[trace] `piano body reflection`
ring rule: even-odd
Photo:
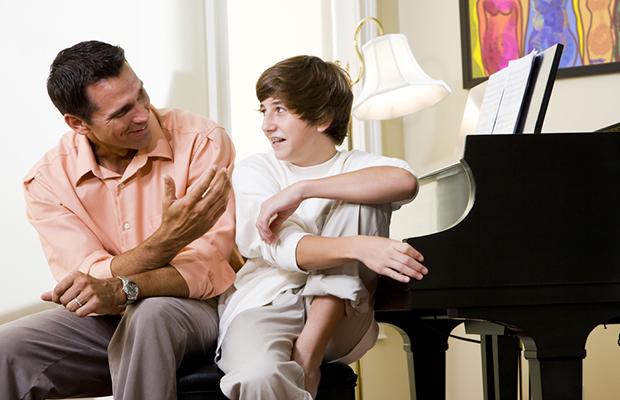
[[[495,322],[521,339],[529,365],[531,395],[533,399],[582,399],[582,364],[587,336],[596,325],[620,316],[620,247],[616,243],[620,238],[620,134],[567,133],[536,135],[476,135],[467,137],[463,161],[425,179],[437,185],[440,199],[444,182],[460,183],[460,208],[452,210],[454,223],[443,231],[406,240],[423,254],[430,273],[424,280],[404,284],[388,279],[380,279],[376,300],[377,319],[400,326],[411,337],[414,356],[415,391],[418,399],[436,399],[445,397],[444,369],[447,336],[435,335],[433,330],[448,332],[462,320],[481,320]],[[448,316],[433,322],[432,330],[426,329],[420,316]]]

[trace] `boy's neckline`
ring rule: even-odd
[[[332,164],[338,157],[342,153],[337,149],[335,153],[332,157],[325,161],[317,164],[306,166],[300,166],[287,161],[281,161],[286,165],[293,170],[304,171],[308,171],[317,169],[321,169]]]

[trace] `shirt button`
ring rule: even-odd
[[[126,222],[125,222],[122,227],[123,227],[123,230],[128,230],[130,227],[130,223]]]
[[[125,185],[124,183],[119,183],[118,188],[120,190],[124,189]]]

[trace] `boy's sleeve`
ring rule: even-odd
[[[265,243],[260,237],[256,226],[256,222],[263,202],[283,189],[275,178],[277,172],[260,154],[245,160],[237,165],[233,177],[233,187],[235,192],[237,212],[236,233],[236,242],[242,255],[246,258],[260,258],[270,265],[290,271],[307,273],[299,268],[296,261],[296,251],[297,245],[301,238],[309,234],[308,229],[300,218],[294,214],[284,222],[278,236],[278,240],[272,244]]]
[[[355,150],[350,152],[345,162],[345,169],[347,172],[359,170],[364,168],[377,167],[395,167],[403,169],[415,176],[414,172],[407,162],[400,159],[372,154]],[[392,210],[394,211],[413,200],[417,194],[417,193],[410,198],[394,202],[392,202]]]

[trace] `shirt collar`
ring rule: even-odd
[[[162,129],[160,122],[160,117],[155,108],[151,106],[150,111],[149,121],[152,137],[151,144],[146,148],[138,151],[128,166],[123,175],[123,180],[129,178],[145,165],[150,157],[173,160],[173,154],[171,146]],[[104,177],[94,155],[90,142],[84,135],[76,134],[77,149],[76,166],[76,175],[74,185],[78,186],[83,179],[89,174],[96,176],[103,179]]]
[[[171,146],[165,135],[161,126],[160,119],[155,109],[151,106],[151,111],[149,119],[149,125],[152,137],[151,143],[147,148],[139,150],[130,163],[123,174],[122,181],[124,181],[132,176],[141,168],[146,164],[149,158],[161,158],[169,160],[173,160],[173,154]]]
[[[76,172],[74,184],[77,187],[82,180],[89,174],[92,174],[96,176],[100,176],[100,170],[89,141],[84,135],[75,133],[75,140],[77,149],[76,164]]]

